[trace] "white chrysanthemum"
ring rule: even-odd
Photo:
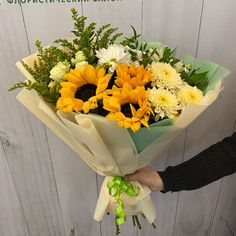
[[[59,62],[54,66],[50,72],[50,78],[55,81],[57,82],[61,82],[59,81],[63,80],[64,75],[70,70],[70,64],[66,61],[62,62]]]
[[[169,91],[164,89],[156,89],[156,87],[149,89],[148,96],[149,101],[154,109],[154,112],[160,116],[162,118],[166,117],[173,118],[177,116],[178,115],[178,111],[180,108],[178,104],[178,100],[176,96]]]
[[[186,86],[181,87],[177,95],[179,100],[180,100],[182,106],[185,106],[190,103],[193,104],[197,104],[203,97],[203,92],[196,87],[193,87],[189,85],[184,85]]]
[[[173,67],[169,64],[165,63],[161,63],[157,62],[158,63],[152,63],[151,68],[151,70],[150,68],[153,77],[152,86],[156,86],[160,88],[166,88],[171,90],[172,89],[180,88],[183,82],[182,81],[180,76]]]
[[[110,72],[114,72],[115,68],[117,64],[122,64],[122,63],[126,64],[130,64],[131,60],[131,56],[130,54],[123,46],[114,44],[112,45],[110,45],[106,50],[105,48],[101,49],[98,51],[96,51],[96,55],[98,58],[99,59],[98,64],[103,65],[107,65],[110,67],[109,70]]]

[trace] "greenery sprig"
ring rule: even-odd
[[[113,28],[108,24],[102,25],[100,28],[96,29],[96,23],[93,22],[87,25],[86,24],[87,17],[83,16],[79,16],[78,11],[74,8],[71,9],[72,14],[72,18],[74,22],[74,30],[71,32],[77,37],[73,40],[59,39],[53,42],[58,43],[63,47],[68,49],[70,53],[74,54],[79,50],[83,52],[86,57],[89,64],[96,65],[97,62],[96,51],[102,48],[106,48],[110,45],[115,43],[115,41],[123,34],[118,32],[117,33],[117,28]]]

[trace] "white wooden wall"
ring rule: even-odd
[[[80,3],[28,4],[10,4],[5,0],[0,0],[0,136],[0,236],[63,236],[68,235],[71,228],[75,228],[76,236],[109,236],[114,235],[113,217],[106,216],[104,222],[98,225],[93,219],[93,214],[102,178],[98,176],[58,138],[15,100],[16,93],[10,93],[6,90],[14,83],[23,78],[14,66],[15,62],[35,51],[34,44],[35,39],[41,39],[44,45],[50,44],[53,39],[58,38],[69,37],[72,26],[69,8],[76,7],[92,21],[100,23],[111,23],[125,33],[131,33],[129,25],[133,25],[142,35],[144,39],[149,40],[161,41],[173,47],[178,46],[180,56],[188,53],[201,58],[209,58],[231,70],[232,74],[227,79],[224,84],[224,89],[218,100],[196,121],[175,140],[171,148],[159,159],[152,164],[160,170],[169,165],[175,165],[190,158],[209,146],[236,131],[236,45],[236,0],[153,0],[87,1]],[[236,235],[236,173],[196,191],[164,194],[158,193],[153,193],[153,197],[158,208],[157,230],[154,230],[143,220],[143,231],[138,231],[132,227],[131,222],[122,227],[122,235],[135,236],[153,235],[168,236],[201,236],[205,235],[220,236],[229,236]]]

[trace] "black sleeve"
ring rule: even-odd
[[[174,192],[184,190],[191,190],[196,189],[202,187],[219,179],[225,176],[232,174],[236,171],[236,132],[230,137],[226,138],[222,141],[209,147],[209,148],[203,151],[191,159],[181,164],[174,167],[171,166],[167,167],[165,171],[159,172],[164,184],[164,189],[163,193],[170,191]]]

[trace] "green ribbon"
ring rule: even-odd
[[[139,195],[140,189],[139,191],[139,187],[135,186],[127,181],[123,178],[119,176],[115,176],[110,183],[109,181],[107,185],[109,192],[109,194],[113,197],[115,197],[118,207],[116,208],[115,215],[116,213],[115,222],[118,226],[119,225],[123,224],[126,220],[126,213],[124,210],[124,203],[122,199],[121,198],[121,194],[124,193],[128,195],[129,196],[135,197]]]

